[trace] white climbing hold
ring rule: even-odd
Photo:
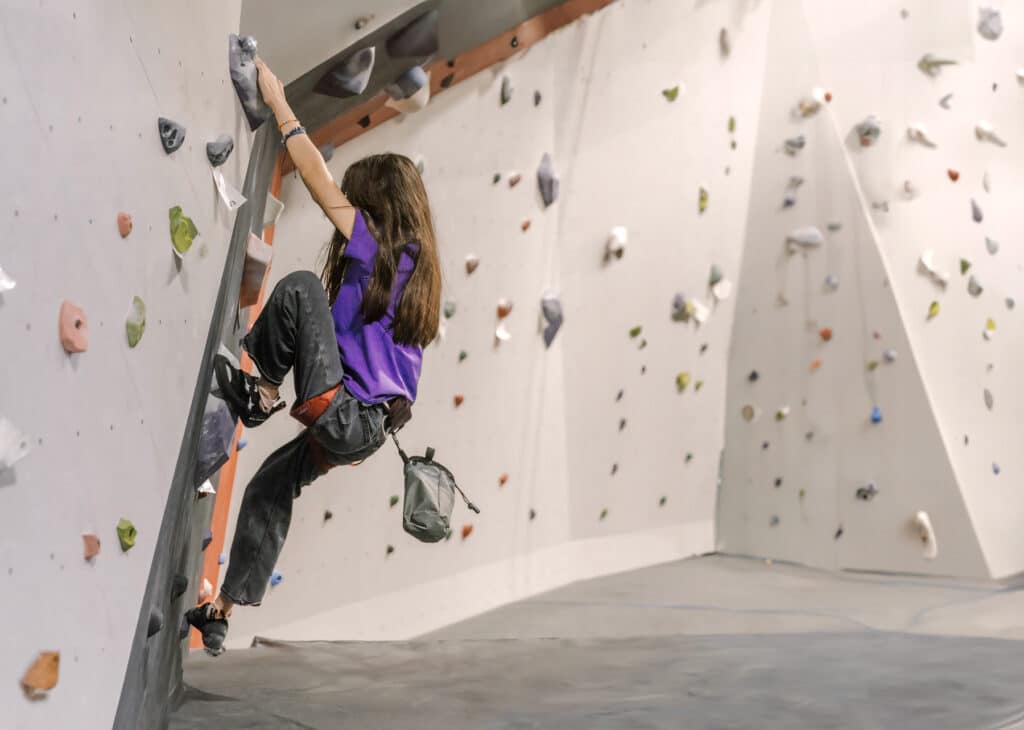
[[[604,259],[606,262],[614,258],[621,259],[624,254],[628,241],[628,229],[624,226],[613,226],[606,241]]]
[[[975,131],[976,136],[979,141],[988,142],[1004,148],[1007,143],[996,133],[991,123],[980,119],[976,124]]]
[[[888,349],[883,352],[883,360],[888,363],[892,363],[897,359],[897,355],[896,350]]]
[[[248,200],[236,189],[227,182],[220,168],[214,167],[211,171],[214,182],[221,199],[228,211],[233,212]]]
[[[15,427],[13,423],[4,417],[0,415],[0,472],[10,469],[19,461],[27,455],[30,449],[28,437]]]
[[[200,603],[206,602],[210,598],[212,597],[213,588],[209,580],[204,577],[198,597]]]
[[[936,269],[934,262],[934,258],[935,254],[933,250],[929,249],[922,252],[919,261],[919,268],[920,272],[926,275],[938,286],[945,288],[948,282],[950,276],[948,272],[941,272]]]
[[[197,493],[205,495],[213,495],[217,493],[211,482],[207,479],[196,489]]]
[[[272,194],[268,192],[266,200],[262,226],[264,228],[275,225],[279,220],[285,209],[284,203]]]
[[[411,114],[422,110],[428,103],[431,97],[430,92],[430,72],[424,72],[425,80],[423,84],[414,93],[402,99],[397,99],[389,97],[384,105],[403,114]]]
[[[907,199],[912,199],[916,198],[919,193],[918,189],[911,180],[908,179],[904,181],[903,187],[904,195]]]
[[[834,291],[838,290],[840,283],[839,277],[834,274],[829,274],[825,280],[825,284],[826,288],[830,291]]]
[[[808,226],[792,230],[786,237],[786,242],[791,253],[796,246],[806,249],[820,247],[824,242],[824,237],[820,230],[814,226]]]
[[[500,321],[495,330],[495,336],[496,340],[503,342],[511,339],[511,334],[505,325],[504,321]]]
[[[986,237],[985,244],[987,250],[990,255],[995,255],[999,250],[999,243],[993,239]]]
[[[724,301],[730,296],[733,284],[727,279],[723,278],[711,287],[712,294],[716,301]]]
[[[16,286],[16,281],[6,273],[2,267],[0,267],[0,293],[13,290]]]
[[[938,554],[937,542],[934,530],[928,513],[924,511],[918,511],[912,521],[912,525],[923,545],[923,556],[927,559],[935,559]]]
[[[972,197],[971,202],[972,219],[977,223],[981,223],[983,219],[983,213],[979,205]]]
[[[983,291],[983,288],[977,280],[974,275],[971,275],[969,279],[967,288],[968,292],[972,297],[979,297]]]
[[[915,123],[907,127],[907,135],[910,140],[921,144],[925,146],[934,148],[938,145],[931,136],[923,123]]]
[[[950,102],[954,94],[950,93],[945,95],[940,99],[939,104],[942,108],[946,109],[950,109]]]

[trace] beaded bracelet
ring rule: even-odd
[[[299,125],[291,130],[282,137],[282,143],[286,144],[289,139],[294,136],[301,134],[305,134],[306,130],[303,126]]]

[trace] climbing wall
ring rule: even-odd
[[[1020,420],[1021,398],[1012,385],[1012,364],[1020,358],[1014,304],[1021,261],[1013,246],[998,246],[1021,232],[1010,201],[1021,184],[1019,117],[1021,87],[1014,75],[1022,31],[1011,10],[1003,14],[1007,31],[994,41],[979,32],[980,9],[973,2],[950,3],[938,14],[932,4],[871,2],[843,9],[793,0],[773,5],[765,89],[753,183],[757,203],[751,206],[730,366],[725,469],[718,523],[720,549],[831,567],[1001,577],[1024,569],[1016,521],[1021,509],[1013,474],[1021,468],[1012,437]],[[786,236],[811,224],[824,234],[822,246],[786,253]],[[817,86],[832,97],[808,118],[791,112]],[[855,127],[873,114],[881,133],[866,147]],[[936,540],[923,544],[912,521],[926,511]],[[976,134],[978,122],[986,123],[1009,144],[1005,148]],[[789,208],[782,205],[793,175],[804,178]],[[806,145],[793,155],[785,154],[786,142],[802,134]],[[929,68],[925,54],[958,64]],[[753,422],[743,418],[747,404],[761,412]],[[780,421],[775,414],[787,406],[790,414]]]
[[[336,469],[303,491],[277,571],[280,578],[259,609],[239,609],[234,615],[228,646],[246,646],[254,634],[282,638],[376,638],[408,636],[568,581],[711,550],[715,486],[722,447],[726,357],[733,306],[722,286],[718,305],[708,287],[712,265],[729,281],[737,278],[754,146],[767,19],[766,8],[745,3],[706,4],[696,9],[663,1],[617,3],[550,36],[538,45],[447,90],[420,112],[379,126],[336,151],[329,165],[338,180],[350,162],[370,153],[393,150],[422,161],[442,251],[446,297],[455,306],[441,341],[427,349],[414,420],[402,433],[403,446],[418,453],[430,444],[483,511],[478,517],[457,506],[452,538],[438,545],[421,545],[401,531],[400,505],[388,506],[401,489],[401,464],[390,443],[361,467]],[[275,232],[271,285],[291,270],[316,267],[331,227],[294,175],[281,189],[286,208]],[[268,453],[298,431],[298,423],[280,415],[244,437],[229,525],[233,525],[245,484]],[[540,333],[541,298],[556,293],[563,306],[564,324],[548,349]],[[537,185],[537,169],[546,153],[560,179],[560,196],[545,209]],[[678,293],[708,309],[704,323],[673,320],[673,301]],[[624,256],[604,261],[610,228],[629,229]],[[499,321],[500,299],[511,301],[512,312]],[[724,55],[718,37],[727,28],[729,55]],[[480,263],[470,275],[465,265],[472,254]],[[689,376],[684,391],[676,385],[679,373]],[[511,339],[496,340],[499,323]]]
[[[225,133],[235,138],[234,154],[218,169],[237,188],[245,173],[250,137],[227,75],[227,35],[238,28],[240,2],[125,3],[96,0],[88,3],[47,3],[0,9],[0,128],[4,129],[6,173],[0,183],[2,243],[0,255],[0,344],[4,376],[0,381],[0,455],[14,467],[0,469],[0,582],[5,630],[0,646],[0,725],[14,728],[111,727],[118,700],[162,521],[235,215],[222,203],[213,182],[205,144]],[[186,253],[175,254],[169,229],[169,209],[178,205],[200,233]],[[168,155],[160,142],[158,116],[185,126],[184,144]],[[18,680],[24,679],[44,697],[28,701]],[[145,304],[145,328],[140,325],[135,297]],[[165,631],[177,631],[177,619],[166,621]],[[39,662],[40,651],[60,654]]]

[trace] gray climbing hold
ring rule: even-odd
[[[545,321],[546,325],[543,331],[543,337],[546,347],[550,347],[554,339],[562,325],[564,320],[561,302],[555,293],[551,292],[545,294],[541,301],[542,314]]]
[[[221,134],[215,141],[207,143],[206,148],[206,153],[209,161],[212,166],[217,167],[225,163],[234,149],[234,142],[232,136],[225,134]]]
[[[187,590],[188,582],[187,577],[181,574],[176,574],[172,581],[171,593],[172,599],[176,599],[182,595]]]
[[[193,485],[197,487],[202,484],[227,462],[230,457],[233,439],[236,428],[236,422],[224,401],[212,397],[207,399],[206,407],[202,421],[198,452],[193,475]]]
[[[714,286],[723,280],[723,276],[722,271],[716,264],[712,264],[709,274],[709,286]]]
[[[418,17],[388,39],[386,43],[386,48],[389,55],[396,58],[409,57],[422,57],[434,55],[439,49],[438,21],[439,11],[434,9]]]
[[[392,100],[404,100],[409,98],[415,94],[429,82],[429,78],[423,68],[418,66],[414,66],[402,74],[391,84],[385,87],[385,91]]]
[[[258,86],[258,74],[255,63],[257,41],[251,36],[240,37],[232,33],[229,37],[229,69],[231,80],[252,132],[258,129],[272,113],[261,97]]]
[[[443,314],[446,319],[450,319],[455,315],[456,311],[456,302],[452,299],[447,299],[443,304]]]
[[[1012,297],[1007,297],[1005,300],[1005,304],[1008,309],[1012,310],[1015,306],[1015,299]]]
[[[334,144],[330,142],[326,142],[318,148],[321,155],[325,162],[329,162],[332,158],[335,150]]]
[[[999,250],[999,243],[993,239],[986,237],[985,244],[987,250],[990,255],[995,255]]]
[[[994,399],[992,393],[987,389],[985,389],[983,395],[986,408],[991,411],[994,405]]]
[[[770,527],[774,527],[780,524],[780,520],[779,516],[775,515],[773,515],[770,520]]]
[[[972,198],[971,201],[971,205],[972,219],[978,223],[982,222],[983,218],[983,214],[981,209],[978,203]]]
[[[542,100],[542,95],[539,90],[534,92],[534,106],[536,107],[540,105]]]
[[[158,129],[162,146],[166,154],[171,154],[182,146],[184,142],[186,133],[185,127],[174,121],[163,117],[158,118]]]
[[[559,178],[555,174],[550,156],[545,152],[537,172],[538,185],[545,208],[557,200],[560,184]]]
[[[880,136],[881,130],[880,122],[874,115],[870,115],[855,126],[855,131],[859,139],[861,146],[870,146],[874,144]]]
[[[973,297],[979,297],[983,291],[983,288],[974,276],[975,275],[971,275],[968,282],[967,291]]]
[[[313,89],[315,93],[340,98],[346,98],[362,94],[367,89],[375,62],[375,47],[371,46],[355,52],[345,57],[318,80]]]
[[[980,35],[987,40],[994,41],[1000,37],[1003,31],[1003,25],[1000,10],[990,7],[980,7],[977,29]]]
[[[959,62],[953,59],[942,58],[928,52],[920,58],[917,65],[920,70],[927,75],[932,76],[938,75],[942,67],[948,65],[955,65]]]
[[[875,497],[879,491],[874,483],[870,481],[867,485],[857,488],[856,493],[856,498],[863,501],[869,501]]]
[[[164,618],[162,611],[158,608],[152,606],[148,621],[147,632],[147,637],[152,637],[163,628]]]
[[[504,76],[502,80],[500,95],[500,104],[503,106],[509,102],[512,96],[513,90],[509,76]]]
[[[792,230],[786,237],[786,242],[791,251],[796,246],[807,249],[820,247],[824,242],[824,237],[820,230],[814,226],[807,226]]]
[[[839,288],[840,282],[839,278],[836,274],[831,274],[826,277],[825,281],[825,285],[827,289],[831,291],[835,291]]]
[[[806,141],[804,135],[799,135],[785,140],[784,149],[786,153],[792,156],[804,148]]]

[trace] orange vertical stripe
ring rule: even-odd
[[[200,584],[196,589],[197,596],[203,579],[208,580],[216,592],[218,586],[220,566],[218,562],[219,556],[224,549],[226,529],[238,459],[238,453],[235,447],[243,432],[243,425],[238,422],[229,460],[221,469],[218,480],[216,498],[210,526],[213,538],[204,555]],[[280,197],[284,153],[280,153],[276,162],[270,190],[275,196]],[[269,268],[255,306],[250,307],[247,330],[252,326],[261,311],[270,270]],[[252,362],[243,350],[240,360],[241,368],[246,372],[252,372]],[[273,245],[274,225],[263,230],[263,238],[267,244]],[[190,648],[200,648],[202,644],[199,632],[192,630]]]

